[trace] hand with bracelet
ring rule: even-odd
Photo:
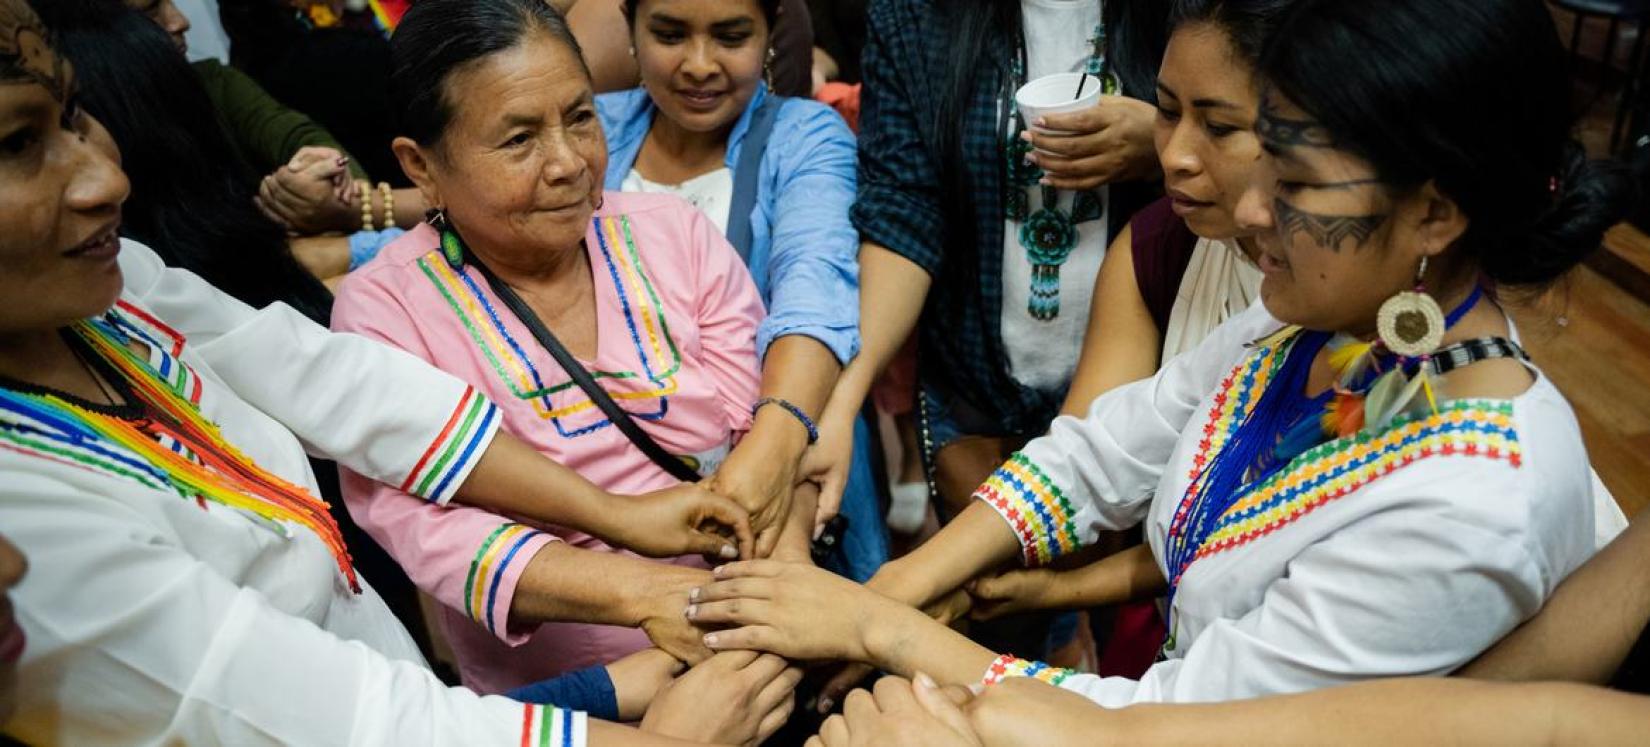
[[[755,558],[774,557],[797,562],[810,562],[809,543],[812,537],[813,486],[798,487],[799,466],[806,449],[820,437],[814,417],[822,410],[835,382],[837,362],[831,351],[815,339],[802,335],[785,335],[773,341],[763,359],[763,381],[760,398],[753,404],[752,426],[720,468],[705,482],[711,490],[733,499],[751,513],[751,529],[756,535]],[[806,504],[806,516],[795,516],[799,502]]]

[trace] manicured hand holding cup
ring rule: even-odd
[[[1047,184],[1059,189],[1088,190],[1102,185],[1148,178],[1160,169],[1154,143],[1153,125],[1156,114],[1152,104],[1122,96],[1102,96],[1095,106],[1074,112],[1042,115],[1027,123],[1027,128],[1020,136],[1035,148],[1027,159],[1044,171]]]

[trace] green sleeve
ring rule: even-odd
[[[254,80],[240,71],[212,59],[195,62],[193,66],[226,127],[231,139],[249,164],[260,174],[268,174],[289,161],[292,155],[305,146],[331,147],[347,154],[337,140],[320,125],[301,113],[286,107],[272,97]],[[353,158],[348,168],[356,179],[370,178]]]

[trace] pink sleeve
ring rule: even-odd
[[[765,308],[747,267],[719,230],[698,210],[684,207],[682,212],[686,217],[686,235],[692,243],[698,302],[697,313],[704,366],[716,384],[732,430],[740,432],[748,431],[751,423],[751,408],[759,394],[760,364],[756,349],[756,330],[765,316]]]
[[[486,510],[454,504],[446,506],[430,503],[402,490],[340,467],[343,496],[351,516],[398,562],[416,585],[445,605],[460,611],[511,646],[526,642],[528,633],[512,632],[507,622],[516,586],[527,565],[540,548],[557,538]],[[331,320],[336,331],[355,333],[402,349],[429,362],[431,356],[409,313],[394,292],[378,281],[380,274],[353,273],[339,289]]]

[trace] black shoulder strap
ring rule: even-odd
[[[685,462],[669,453],[641,429],[628,412],[619,407],[607,392],[595,381],[593,377],[544,325],[537,315],[508,285],[503,282],[482,262],[466,249],[464,260],[478,269],[494,292],[527,327],[534,337],[569,375],[578,386],[624,435],[652,461],[674,477],[685,482],[698,482],[702,477]]]
[[[748,264],[753,236],[750,215],[755,203],[761,162],[779,110],[784,102],[784,98],[770,93],[753,114],[741,144],[741,151],[734,170],[733,187],[729,211],[727,238],[742,259]]]

